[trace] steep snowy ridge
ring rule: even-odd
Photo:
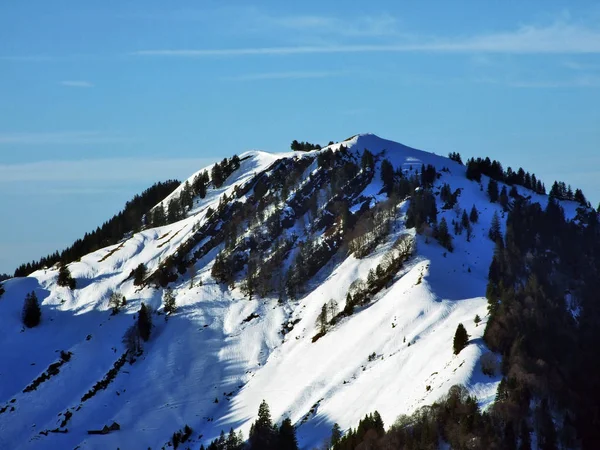
[[[260,402],[265,398],[276,421],[288,416],[296,425],[301,446],[309,449],[321,442],[335,421],[344,429],[355,425],[365,414],[377,409],[388,426],[399,416],[438,399],[454,384],[464,384],[484,406],[493,400],[499,379],[482,375],[479,358],[487,351],[482,339],[488,309],[484,296],[493,248],[488,232],[494,211],[503,216],[500,205],[490,203],[486,193],[487,177],[480,184],[467,179],[462,164],[368,134],[328,147],[337,151],[342,143],[352,155],[366,148],[375,154],[385,151],[385,157],[408,173],[431,163],[441,175],[435,182],[434,193],[445,183],[459,191],[458,204],[468,211],[474,204],[480,213],[470,243],[463,234],[454,237],[454,252],[404,226],[409,201],[400,202],[390,235],[363,260],[339,251],[309,282],[305,292],[298,299],[279,302],[276,295],[248,300],[237,283],[232,290],[214,280],[210,272],[223,243],[211,249],[194,264],[194,286],[190,288],[189,273],[171,283],[179,309],[167,322],[164,315],[154,316],[154,329],[141,357],[132,365],[125,363],[108,386],[83,403],[82,396],[107,374],[125,350],[122,340],[142,302],[161,312],[163,290],[149,285],[139,289],[128,276],[142,262],[153,272],[208,220],[208,209],[216,210],[223,194],[230,196],[280,161],[316,157],[320,152],[270,154],[254,150],[240,155],[241,164],[219,189],[209,189],[205,199],[197,198],[184,220],[159,228],[149,228],[124,239],[121,243],[97,251],[68,266],[78,285],[74,292],[56,285],[57,268],[38,271],[25,278],[7,280],[0,304],[0,412],[0,448],[160,448],[186,423],[193,429],[192,448],[217,436],[220,430],[241,429],[246,437]],[[333,299],[343,309],[350,284],[358,278],[365,279],[403,233],[415,237],[417,252],[367,306],[342,319],[315,343],[312,338],[318,333],[317,318],[323,305]],[[23,329],[20,316],[25,295],[34,289],[42,305],[42,322],[37,328]],[[23,389],[60,358],[60,350],[73,352],[70,360],[32,392],[22,393]],[[374,178],[360,194],[374,202],[385,201],[377,162]],[[463,323],[472,339],[459,356],[452,353],[452,339],[458,323]],[[123,312],[111,316],[107,298],[114,289],[128,298]],[[86,432],[115,422],[120,423],[120,431],[105,435],[90,435]],[[459,220],[454,210],[444,210],[438,195],[438,219]],[[306,233],[305,216],[285,232]],[[546,198],[519,187],[519,192],[545,205]],[[301,175],[305,181],[318,171],[314,160]],[[576,203],[562,202],[568,218],[575,215]],[[237,200],[243,202],[253,194],[252,190]],[[39,434],[57,428],[68,432]],[[477,326],[473,319],[477,314],[484,320]],[[71,412],[66,424],[61,427],[66,411]],[[170,196],[181,194],[182,186]]]

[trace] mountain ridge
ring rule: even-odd
[[[296,426],[303,449],[319,444],[335,421],[347,430],[369,411],[377,408],[386,423],[442,397],[453,384],[464,384],[484,408],[493,401],[500,378],[481,374],[481,356],[489,353],[482,339],[487,314],[486,283],[495,244],[486,236],[494,215],[504,216],[501,205],[490,203],[483,186],[466,178],[466,168],[457,162],[366,133],[316,151],[275,153],[251,151],[240,154],[239,164],[219,187],[210,186],[204,198],[197,197],[183,219],[160,227],[148,227],[111,246],[93,252],[68,266],[78,285],[74,291],[56,285],[57,267],[39,270],[23,278],[3,282],[6,292],[0,302],[2,321],[0,342],[7,370],[0,371],[0,410],[5,403],[10,408],[0,415],[0,447],[17,448],[134,446],[165,446],[173,432],[188,424],[194,431],[193,443],[207,442],[232,427],[248,435],[251,420],[261,400],[268,400],[275,421],[288,416]],[[379,175],[384,158],[397,170],[395,181],[417,179],[422,167],[431,165],[437,172],[432,184],[440,219],[461,221],[456,208],[444,209],[441,192],[446,183],[455,194],[461,211],[475,206],[480,213],[470,243],[463,232],[454,236],[452,253],[442,246],[427,232],[420,234],[405,225],[411,199],[389,197]],[[257,249],[268,246],[260,261],[276,257],[275,241],[280,238],[291,246],[279,265],[284,276],[294,266],[304,245],[331,247],[326,260],[294,295],[269,292],[264,297],[249,291],[247,274]],[[394,253],[398,239],[414,240],[417,250],[372,298],[333,324],[317,340],[319,313],[333,298],[342,312],[355,279],[364,279]],[[142,301],[156,311],[153,334],[135,363],[121,368],[112,382],[88,401],[79,398],[107,374],[124,351],[122,339]],[[387,232],[366,256],[358,258],[346,251],[353,234],[345,230],[347,218],[334,214],[336,197],[348,203],[348,213],[358,221],[370,210],[386,215]],[[184,273],[171,266],[168,285],[175,293],[178,310],[167,322],[161,306],[164,290],[154,278],[137,287],[129,275],[141,263],[153,274],[179,258],[185,259]],[[36,291],[43,307],[42,325],[22,332],[20,320],[21,301],[29,291]],[[216,281],[212,271],[218,258],[238,255],[244,263],[232,276],[233,287]],[[57,359],[60,350],[73,352],[57,373],[28,394],[20,391]],[[453,355],[451,341],[458,322],[465,325],[472,341],[459,355]],[[111,317],[108,300],[112,291],[126,296],[127,303],[120,313]],[[117,420],[122,430],[105,436],[87,436],[87,429],[98,428]],[[195,173],[157,205],[166,206],[211,165]],[[518,186],[517,191],[545,205],[547,197]],[[333,180],[352,164],[349,180],[337,187]],[[578,204],[562,201],[567,217],[574,218]],[[269,236],[265,229],[274,216],[280,236]],[[229,226],[241,213],[244,217],[231,238]],[[364,165],[365,148],[374,156],[372,166]],[[282,193],[292,174],[296,177],[287,196]],[[43,435],[40,431],[66,428],[69,432]],[[60,426],[69,411],[67,426]],[[259,183],[265,191],[259,199]],[[476,314],[484,320],[475,325]]]

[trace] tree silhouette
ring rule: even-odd
[[[137,324],[140,337],[145,341],[148,341],[150,337],[152,325],[152,320],[151,313],[144,303],[142,303],[140,309],[138,313],[138,319]]]
[[[454,337],[453,344],[454,354],[458,354],[465,348],[468,343],[469,337],[462,323],[459,323]]]
[[[23,323],[26,327],[31,328],[36,326],[40,323],[41,317],[41,311],[37,296],[33,290],[32,292],[27,294],[25,298],[22,314],[22,319]]]
[[[268,404],[263,400],[259,407],[257,420],[251,426],[249,437],[249,441],[251,450],[276,450],[276,434],[272,422]]]
[[[76,280],[72,278],[71,274],[66,264],[61,263],[59,267],[59,272],[57,282],[58,285],[62,287],[67,287],[74,291],[76,284]]]

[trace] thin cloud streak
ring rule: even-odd
[[[66,87],[81,88],[90,88],[94,87],[94,84],[88,81],[78,80],[66,80],[60,82],[61,85]]]
[[[135,51],[130,55],[141,56],[184,57],[211,57],[258,56],[262,55],[275,56],[310,54],[357,53],[399,53],[420,52],[443,53],[497,53],[520,54],[587,54],[600,53],[600,30],[574,25],[561,23],[546,27],[526,26],[513,31],[461,38],[439,38],[426,41],[417,37],[410,38],[410,42],[387,44],[351,44],[314,46],[292,46],[216,49],[154,49]]]
[[[589,75],[563,80],[523,80],[488,78],[480,78],[473,81],[480,83],[502,85],[517,88],[544,89],[577,88],[596,88],[600,87],[600,77]]]
[[[349,72],[337,71],[319,71],[311,72],[294,71],[290,72],[271,72],[263,73],[245,74],[234,76],[225,77],[222,79],[229,81],[249,81],[272,80],[297,79],[320,78],[341,77],[349,74]]]
[[[278,16],[269,15],[252,9],[247,14],[250,18],[244,17],[244,22],[257,29],[271,29],[275,28],[328,35],[334,35],[350,37],[380,37],[397,35],[397,19],[389,14],[363,16],[354,19],[312,15]]]

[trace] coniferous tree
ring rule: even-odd
[[[186,181],[180,195],[180,201],[182,210],[183,209],[190,210],[193,206],[193,194],[191,186],[189,182],[190,181]]]
[[[152,226],[154,227],[158,227],[163,226],[167,224],[167,220],[163,204],[159,203],[155,208],[152,214]]]
[[[133,276],[134,280],[133,282],[135,286],[141,286],[146,278],[147,274],[147,268],[145,264],[144,263],[140,263],[133,271]]]
[[[478,163],[474,160],[470,158],[467,162],[466,176],[469,180],[473,180],[478,182],[481,181],[481,170]]]
[[[491,202],[494,203],[498,200],[499,193],[498,188],[498,184],[496,180],[492,179],[490,179],[488,184],[488,188],[487,191]]]
[[[470,212],[469,218],[472,223],[477,223],[479,218],[479,213],[474,204]]]
[[[500,219],[498,215],[497,211],[495,211],[493,216],[490,229],[489,232],[489,236],[491,240],[495,242],[500,239],[502,238]]]
[[[452,238],[449,232],[447,223],[445,219],[446,218],[442,218],[437,228],[436,233],[436,237],[439,242],[442,246],[450,251],[453,251]]]
[[[328,313],[326,304],[325,303],[322,307],[321,312],[318,317],[317,319],[317,323],[319,327],[319,331],[321,334],[325,334],[327,330],[327,319]]]
[[[586,206],[587,204],[587,200],[584,195],[581,189],[576,189],[575,192],[574,196],[574,200],[581,204],[581,205]]]
[[[268,404],[263,400],[259,407],[257,420],[251,425],[249,437],[250,450],[276,450],[276,434],[272,422]]]
[[[503,186],[502,188],[498,199],[500,204],[506,212],[509,202],[509,199],[507,191],[506,186]]]
[[[221,166],[219,163],[215,163],[211,170],[211,178],[214,186],[217,188],[221,187],[224,181],[223,175],[223,171]]]
[[[298,450],[298,445],[294,427],[290,419],[286,417],[282,422],[279,428],[278,433],[277,446],[278,450]]]
[[[152,325],[152,320],[151,313],[147,306],[142,302],[140,309],[138,313],[138,317],[137,324],[139,335],[144,341],[148,341],[150,337]]]
[[[58,285],[64,287],[68,287],[69,289],[74,290],[76,286],[76,280],[72,277],[69,269],[66,264],[61,263],[59,267],[59,272],[57,282]]]
[[[3,286],[4,285],[0,283],[0,298],[2,297],[5,292],[5,290]]]
[[[463,165],[463,162],[460,153],[456,152],[450,152],[448,156],[449,158],[450,159],[457,162],[462,165]]]
[[[176,301],[172,289],[168,288],[164,290],[163,304],[164,302],[164,311],[167,316],[172,315],[176,310]]]
[[[467,214],[466,210],[463,210],[461,218],[461,223],[464,228],[468,228],[470,225],[470,220],[468,215]]]
[[[381,164],[381,179],[383,184],[383,188],[385,192],[389,195],[392,191],[394,182],[394,170],[392,165],[388,159],[384,159]]]
[[[167,219],[168,223],[172,223],[177,221],[181,219],[183,215],[181,211],[182,210],[182,206],[179,198],[174,197],[169,201],[167,215]]]
[[[374,166],[374,159],[373,155],[369,150],[365,149],[364,149],[361,160],[361,168],[364,170],[368,169],[372,169]]]
[[[205,170],[197,176],[194,180],[193,185],[193,189],[196,195],[200,196],[200,198],[205,198],[207,191],[207,186],[210,180],[209,173]]]
[[[463,325],[459,322],[453,341],[453,346],[454,354],[458,354],[465,348],[468,343],[469,337],[466,330]]]
[[[380,437],[385,432],[384,428],[384,424],[382,419],[378,411],[377,410],[372,414],[373,420],[373,427],[376,432]]]
[[[244,442],[241,436],[241,430],[239,435],[235,433],[234,429],[230,427],[230,430],[227,436],[223,450],[242,450]]]
[[[41,319],[41,310],[37,296],[34,290],[26,295],[23,308],[22,315],[22,319],[23,323],[26,327],[31,328],[36,326],[40,323]]]
[[[331,446],[334,447],[339,443],[342,436],[342,434],[341,429],[339,425],[340,424],[334,423],[331,433],[330,442]]]

